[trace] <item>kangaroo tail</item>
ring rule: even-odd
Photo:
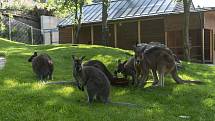
[[[198,84],[203,84],[203,82],[198,80],[183,80],[183,83],[186,83],[191,84],[189,83]]]
[[[72,81],[59,81],[55,82],[47,82],[44,84],[49,85],[55,84],[66,85],[73,85],[77,86],[77,83]]]
[[[124,102],[110,102],[110,104],[120,106],[134,107],[141,107],[136,104]]]

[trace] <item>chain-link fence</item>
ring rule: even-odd
[[[5,17],[6,16],[2,17],[2,21],[5,27],[4,27],[5,29],[0,31],[0,36],[4,38],[6,38],[10,40],[24,43],[29,44],[44,44],[43,37],[41,30],[33,27],[22,22],[14,19],[13,18]]]

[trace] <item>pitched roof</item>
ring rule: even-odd
[[[166,14],[172,13],[176,13],[183,12],[183,3],[179,2],[176,2],[176,0],[114,0],[116,1],[111,1],[108,10],[108,20],[117,20],[129,18],[134,18],[138,17],[151,16]],[[86,5],[82,8],[83,10],[83,14],[82,23],[88,23],[101,22],[102,20],[102,3],[100,2],[98,3],[94,3],[90,5]],[[70,15],[64,19],[60,22],[59,22],[58,26],[67,26],[72,24],[72,16],[74,19],[74,15]],[[194,7],[192,4],[191,9],[194,9]]]

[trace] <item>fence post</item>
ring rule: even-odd
[[[52,46],[53,42],[53,38],[52,31],[50,31],[50,43]]]
[[[9,40],[12,40],[11,35],[11,20],[9,16]]]
[[[33,27],[31,25],[30,29],[31,27],[31,44],[33,45],[34,44],[33,35]]]

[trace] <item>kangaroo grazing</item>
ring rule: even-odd
[[[51,58],[48,54],[39,54],[38,56],[37,52],[33,52],[35,53],[28,59],[28,62],[32,62],[32,66],[33,70],[39,78],[41,80],[45,80],[48,76],[48,79],[52,79],[52,76],[54,68],[53,62]]]
[[[114,78],[112,74],[102,62],[98,60],[90,60],[86,62],[82,65],[85,66],[93,66],[99,69],[107,76],[110,81],[114,80]]]
[[[143,77],[140,84],[141,85],[145,84],[149,71],[149,69],[152,69],[153,74],[154,78],[154,82],[153,85],[157,85],[159,81],[160,79],[160,84],[163,88],[164,84],[164,75],[168,73],[171,73],[172,77],[178,84],[185,83],[202,83],[199,81],[189,81],[183,80],[178,76],[176,67],[175,58],[171,51],[168,49],[162,47],[156,46],[155,46],[143,51],[140,51],[140,49],[134,49],[135,53],[135,58],[140,61],[142,62],[141,68],[144,76]],[[159,80],[158,79],[156,71],[158,71],[159,75]]]
[[[96,99],[101,101],[104,103],[108,103],[120,105],[135,106],[136,106],[135,104],[118,102],[112,102],[109,100],[110,90],[110,81],[109,81],[107,76],[99,69],[93,66],[84,66],[82,65],[83,59],[86,57],[79,57],[81,58],[75,57],[74,55],[72,56],[73,60],[73,75],[78,83],[82,86],[80,87],[86,87],[88,96],[88,102],[91,104],[93,101],[95,96],[96,98]]]
[[[124,61],[122,64],[121,60],[118,60],[117,70],[115,72],[116,76],[118,72],[119,73],[122,73],[125,78],[127,79],[127,76],[131,76],[132,78],[132,85],[134,85],[136,81],[136,71],[134,65],[134,59],[136,58],[132,57],[127,60],[129,61]]]

